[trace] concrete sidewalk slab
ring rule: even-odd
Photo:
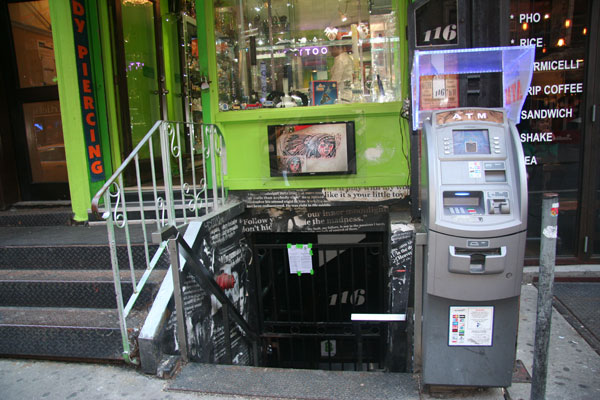
[[[176,400],[189,399],[212,400],[256,400],[256,397],[199,394],[164,391],[169,382],[145,375],[135,369],[123,365],[93,364],[28,360],[0,359],[0,398],[8,400],[19,399],[118,399],[125,398],[149,400],[169,399]],[[600,358],[554,308],[549,354],[549,363],[546,400],[600,400]],[[524,285],[522,289],[517,359],[522,360],[528,371],[532,373],[533,352],[535,329],[537,290],[533,285]],[[470,391],[440,395],[420,394],[420,399],[443,398],[448,399],[493,400],[529,400],[531,385],[514,383],[507,391],[507,397],[500,388]],[[399,393],[399,399],[406,399]],[[415,398],[412,392],[408,398]]]
[[[568,279],[570,280],[575,279],[583,280],[590,279],[600,279],[600,265],[596,264],[584,264],[580,265],[555,265],[555,280]],[[523,268],[523,284],[531,283],[539,276],[539,266],[529,266]]]
[[[190,393],[163,392],[166,382],[152,376],[145,375],[130,367],[122,365],[99,364],[29,360],[0,359],[0,399],[5,400],[41,399],[46,400],[83,399],[90,400],[111,399],[176,400],[246,400],[242,397],[213,396]]]
[[[581,337],[555,309],[553,309],[550,341],[548,359],[548,369],[546,393],[546,400],[593,400],[600,399],[600,357]],[[517,359],[522,360],[528,371],[532,374],[537,302],[537,289],[532,285],[522,285],[521,304],[517,350]],[[531,384],[513,384],[508,390],[511,400],[525,400],[530,398]]]

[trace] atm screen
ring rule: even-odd
[[[486,130],[452,130],[453,142],[453,152],[455,155],[476,154],[490,154],[489,132]]]

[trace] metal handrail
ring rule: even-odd
[[[97,217],[100,213],[100,206],[99,208],[100,201],[116,180],[122,173],[144,146],[153,136],[156,131],[164,121],[158,120],[152,127],[144,137],[132,151],[128,157],[123,162],[106,182],[93,198],[91,204],[91,210]]]
[[[159,262],[167,246],[167,241],[162,241],[151,257],[150,240],[146,223],[155,222],[157,232],[166,226],[176,226],[180,222],[187,224],[188,220],[215,211],[225,203],[224,177],[226,168],[225,145],[223,136],[216,126],[184,122],[166,121],[158,120],[92,199],[91,210],[96,217],[100,217],[106,221],[119,321],[122,337],[124,359],[129,363],[138,364],[138,360],[132,357],[132,350],[126,320],[150,275]],[[125,305],[121,287],[121,280],[116,233],[116,229],[120,229],[124,232],[127,255],[133,292]],[[139,212],[140,224],[136,225],[142,232],[146,269],[138,282],[136,278],[134,257],[132,245],[132,225],[128,221],[133,218],[131,214]],[[144,199],[143,176],[150,176],[153,201],[151,208],[154,217],[146,218],[147,203]],[[126,174],[130,179],[135,176],[135,190],[129,193],[138,199],[130,201],[126,195],[125,180]],[[162,168],[156,168],[154,142],[157,137],[160,142],[160,157]],[[208,195],[207,166],[211,172],[212,199]],[[177,170],[178,188],[173,185],[173,164]],[[197,179],[196,169],[201,166],[203,171],[201,179]],[[186,182],[185,172],[191,173],[191,183]],[[148,163],[140,163],[141,158]],[[186,134],[189,141],[184,142]],[[178,193],[175,201],[175,189]],[[131,203],[136,204],[133,209]]]

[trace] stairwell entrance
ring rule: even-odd
[[[385,313],[385,264],[383,232],[357,234],[275,233],[254,234],[254,255],[258,308],[258,323],[263,352],[261,364],[269,367],[337,370],[374,370],[383,369],[386,350],[386,324],[379,322],[352,323],[351,318],[352,313]],[[308,273],[291,272],[288,245],[310,244],[312,269]]]

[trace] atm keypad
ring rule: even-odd
[[[492,142],[494,151],[495,154],[499,154],[501,153],[500,138],[499,136],[495,136],[492,138]]]
[[[452,144],[451,139],[447,137],[445,137],[443,138],[444,150],[444,154],[449,155],[451,154]]]

